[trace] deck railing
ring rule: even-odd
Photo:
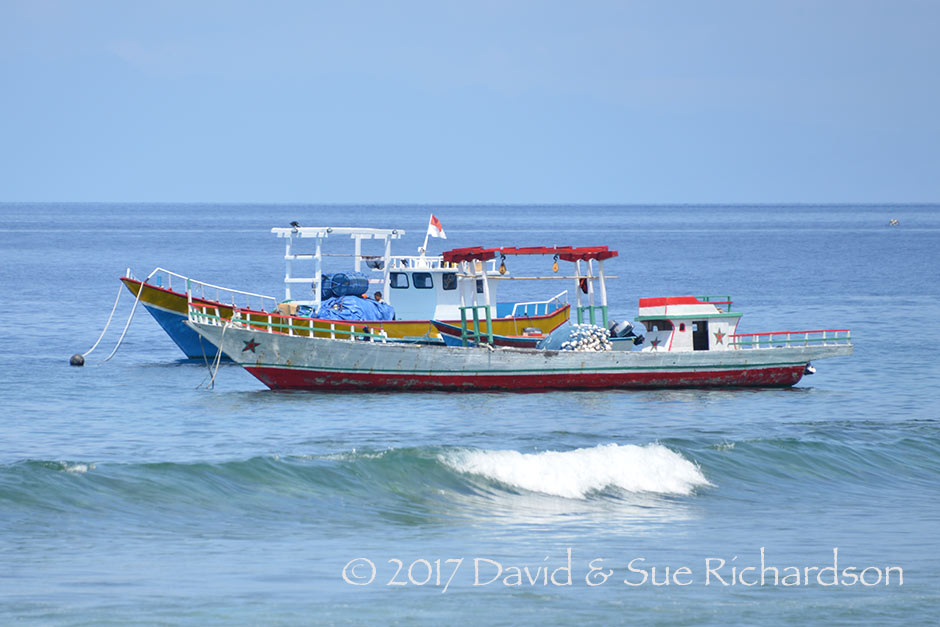
[[[383,330],[375,331],[366,324],[292,316],[265,312],[235,309],[231,318],[226,318],[218,306],[196,303],[189,303],[189,318],[195,322],[216,326],[223,326],[228,323],[240,328],[284,335],[348,340],[387,341],[387,336]]]
[[[534,301],[514,303],[513,308],[510,314],[510,317],[547,315],[559,309],[568,303],[568,291],[564,290],[549,299],[541,301]],[[553,304],[556,306],[549,312],[549,306]]]
[[[217,302],[234,308],[264,311],[276,309],[278,302],[276,298],[265,295],[223,287],[199,281],[159,267],[153,270],[142,282],[180,293],[190,292],[193,298]],[[129,278],[135,278],[128,268],[126,275]],[[174,280],[178,288],[174,290]]]
[[[444,263],[441,256],[399,255],[399,256],[389,256],[391,269],[396,270],[404,270],[427,269],[450,268],[456,269],[456,265]]]
[[[710,295],[708,296],[696,296],[695,298],[700,301],[712,304],[716,306],[722,305],[726,305],[728,309],[724,310],[731,313],[732,309],[732,301],[730,296],[726,295]]]
[[[576,308],[576,319],[578,324],[586,324],[597,325],[599,321],[603,328],[607,328],[608,322],[608,306],[604,305],[583,305]]]
[[[486,305],[459,306],[461,318],[461,340],[464,347],[469,346],[471,341],[479,344],[483,342],[484,337],[491,346],[493,343],[493,334],[491,312],[490,307]],[[481,311],[486,322],[486,331],[481,331]],[[469,319],[472,315],[473,329],[468,328]]]
[[[784,348],[798,346],[818,346],[847,344],[851,342],[850,329],[827,329],[825,330],[791,331],[783,331],[763,333],[734,334],[729,336],[729,345],[739,349],[776,348]]]

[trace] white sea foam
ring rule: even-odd
[[[298,456],[302,459],[322,459],[330,461],[342,461],[371,460],[380,459],[386,456],[390,450],[375,452],[358,452],[354,447],[350,452],[335,453],[319,456],[320,455]]]
[[[94,464],[60,462],[62,468],[65,472],[72,473],[85,473],[96,468]]]
[[[588,493],[614,487],[633,492],[687,495],[697,486],[710,485],[698,466],[675,452],[659,444],[650,444],[643,446],[609,444],[562,452],[521,453],[511,450],[464,450],[441,454],[442,461],[460,472],[476,474],[517,488],[570,498],[584,498]]]

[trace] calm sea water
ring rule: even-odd
[[[115,359],[102,365],[128,315],[133,299],[123,296],[111,330],[85,368],[69,368],[68,357],[89,349],[106,321],[126,265],[143,277],[157,265],[220,285],[280,295],[283,247],[267,230],[289,224],[403,228],[409,232],[395,252],[410,254],[422,242],[430,208],[396,207],[0,204],[0,284],[6,297],[0,358],[0,620],[59,624],[208,623],[557,623],[573,621],[680,624],[839,623],[927,623],[940,612],[940,425],[937,348],[940,343],[940,206],[434,207],[449,239],[431,241],[431,252],[467,245],[607,244],[621,255],[608,264],[613,318],[632,319],[639,296],[729,294],[744,313],[741,332],[851,327],[855,354],[816,363],[818,373],[789,390],[614,391],[534,394],[332,394],[271,392],[235,365],[223,365],[212,390],[204,389],[206,365],[187,362],[146,312],[139,310]],[[570,287],[517,282],[502,297],[539,298]],[[512,273],[546,272],[552,260],[509,260]],[[837,584],[805,568],[831,568],[838,549]],[[849,566],[866,570],[867,585],[851,584]],[[778,568],[759,583],[762,546],[766,565]]]

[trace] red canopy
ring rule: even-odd
[[[582,247],[560,246],[550,247],[505,247],[493,248],[471,247],[454,249],[443,253],[443,261],[451,263],[476,260],[487,260],[495,258],[497,254],[506,255],[557,255],[560,259],[572,262],[582,260],[602,260],[617,256],[617,251],[609,250],[607,246]]]

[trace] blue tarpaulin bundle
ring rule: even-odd
[[[321,300],[345,296],[359,296],[366,293],[369,288],[369,281],[368,276],[360,272],[346,272],[344,273],[325,274],[321,275]]]
[[[325,319],[353,321],[386,320],[395,320],[394,308],[385,303],[355,296],[341,296],[327,299],[323,301],[316,315],[317,318]]]

